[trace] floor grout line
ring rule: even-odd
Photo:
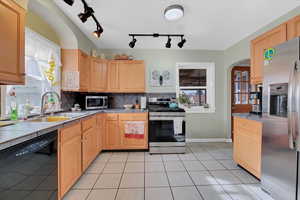
[[[164,170],[165,175],[166,174],[169,186],[170,192],[171,190],[172,199],[175,200],[174,193],[173,192],[169,178],[169,175],[168,175],[166,167],[164,162],[165,162],[162,156],[159,154],[162,160],[162,163],[164,167],[165,172]]]

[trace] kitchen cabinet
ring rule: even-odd
[[[96,116],[91,117],[82,121],[82,168],[84,172],[95,158],[99,152],[98,149],[98,145],[97,140],[98,138],[97,131]]]
[[[77,123],[69,125],[61,129],[60,129],[58,137],[58,178],[59,176],[58,185],[58,195],[61,199],[72,186],[81,175],[82,173],[82,157],[81,152],[82,154],[81,137],[82,137],[81,132],[81,123],[77,121]]]
[[[119,124],[121,137],[122,143],[122,148],[125,149],[148,149],[148,117],[147,113],[122,113],[124,114],[119,114]],[[144,138],[129,138],[125,136],[125,124],[128,122],[140,122],[144,123]]]
[[[90,80],[90,67],[91,63],[90,58],[87,54],[82,51],[78,49],[62,49],[61,53],[62,65],[62,90],[66,91],[81,92],[88,92],[89,88]]]
[[[119,74],[119,61],[109,61],[108,68],[108,86],[107,91],[112,92],[118,92],[120,91]]]
[[[119,81],[120,91],[123,92],[145,92],[145,70],[144,61],[139,61],[135,60],[137,61],[126,61],[120,62],[119,67]]]
[[[300,36],[300,16],[297,16],[291,19],[287,22],[287,39],[290,40],[292,39]]]
[[[0,23],[2,26],[0,37],[0,42],[1,46],[0,51],[0,83],[3,84],[19,84],[17,85],[25,84],[25,47],[24,43],[25,31],[24,23],[25,19],[25,10],[13,1],[11,0],[0,0]]]
[[[114,149],[120,149],[122,148],[121,143],[121,136],[119,128],[118,118],[118,114],[107,114],[106,117],[106,129],[105,131],[106,135],[105,139],[106,137],[105,149],[111,150]]]
[[[262,124],[263,123],[238,117],[234,117],[234,138],[233,153],[234,161],[258,178],[262,177],[261,176],[261,157],[262,135]]]
[[[265,63],[264,62],[264,53],[266,49],[271,48],[286,41],[287,41],[287,24],[285,23],[267,32],[262,35],[251,41],[251,83],[253,84],[257,84],[262,83],[263,79],[263,67]]]
[[[104,146],[105,142],[104,144],[105,139],[106,121],[106,114],[98,114],[97,117],[97,144],[98,152],[101,152],[103,150]]]
[[[105,60],[100,59],[96,58],[92,58],[91,60],[90,73],[90,78],[89,91],[92,92],[105,92],[107,88],[107,61]]]

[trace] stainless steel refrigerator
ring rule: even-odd
[[[298,38],[277,46],[270,50],[267,56],[270,60],[265,61],[263,69],[263,112],[262,117],[263,123],[262,154],[262,189],[269,193],[275,200],[293,200],[300,199],[299,165],[299,152],[300,112],[300,65],[299,61],[300,39]]]

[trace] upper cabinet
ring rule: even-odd
[[[25,30],[24,25],[25,14],[25,10],[18,5],[12,0],[0,0],[0,22],[3,26],[1,30],[0,37],[0,42],[1,46],[0,51],[0,84],[25,84],[25,71],[24,64],[25,60],[24,45],[24,35]]]
[[[286,41],[287,41],[287,24],[285,23],[261,35],[255,39],[251,41],[251,83],[254,84],[258,84],[263,82],[263,76],[264,56],[264,52],[269,48],[271,48]]]
[[[62,59],[63,78],[62,83],[62,89],[65,91],[73,91],[86,92],[89,90],[90,72],[90,66],[91,64],[90,57],[86,54],[80,50],[76,49],[62,49],[61,57]]]
[[[92,92],[105,92],[107,89],[107,60],[97,59],[98,58],[93,58],[91,59],[90,74],[90,84],[89,91]]]
[[[107,82],[108,86],[107,91],[116,92],[120,91],[119,76],[119,62],[117,61],[110,61],[108,65]]]
[[[297,16],[293,18],[287,22],[287,39],[289,40],[294,38],[300,36],[300,16]]]

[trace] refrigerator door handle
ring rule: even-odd
[[[288,132],[289,148],[294,150],[295,148],[295,126],[295,110],[294,106],[295,90],[295,77],[297,64],[295,62],[295,64],[292,69],[290,74],[288,86]]]
[[[297,151],[300,151],[300,140],[299,136],[300,130],[300,93],[300,77],[299,66],[299,62],[298,60],[295,64],[295,73],[294,84],[295,82],[294,91],[294,97],[295,95],[294,103],[295,108],[294,121],[294,130],[293,134],[294,142],[294,146]]]

